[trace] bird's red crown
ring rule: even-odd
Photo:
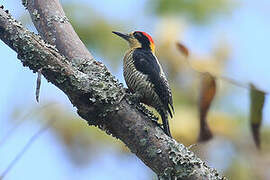
[[[146,38],[147,36],[148,41],[149,39],[150,44],[150,48],[153,53],[155,52],[155,46],[154,42],[152,38],[148,33],[141,31],[136,31],[142,33]]]

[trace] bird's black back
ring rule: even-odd
[[[148,75],[148,80],[154,85],[154,89],[156,93],[159,97],[162,103],[171,116],[172,116],[172,113],[169,107],[169,104],[173,110],[173,105],[171,93],[166,77],[162,76],[161,73],[162,70],[160,66],[157,61],[156,57],[153,55],[151,51],[145,50],[141,48],[138,48],[134,51],[133,56],[134,64],[136,69],[146,75]]]

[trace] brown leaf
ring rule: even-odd
[[[188,48],[181,43],[177,42],[176,44],[179,51],[186,57],[190,56],[189,55],[189,51]]]
[[[252,84],[250,84],[250,124],[253,137],[255,143],[257,148],[260,149],[261,140],[260,137],[260,131],[263,113],[263,109],[265,98],[265,92],[263,92],[259,90]]]
[[[215,77],[214,77],[209,73],[202,73],[201,79],[201,83],[199,99],[199,109],[200,127],[200,131],[198,141],[201,142],[210,140],[213,136],[211,131],[208,125],[207,120],[207,114],[209,110],[211,104],[213,100],[216,93],[216,82]]]

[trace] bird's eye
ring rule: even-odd
[[[134,33],[135,38],[136,37],[141,37],[141,33],[136,31]]]

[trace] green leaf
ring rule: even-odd
[[[263,113],[263,109],[265,98],[265,92],[259,90],[252,84],[250,84],[250,124],[252,132],[253,138],[257,148],[260,148],[261,141],[260,136],[260,131],[262,120]]]

